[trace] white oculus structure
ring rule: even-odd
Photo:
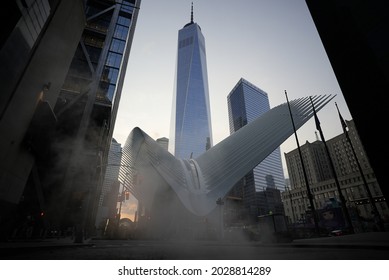
[[[262,161],[294,133],[288,103],[283,103],[267,112],[200,155],[192,159],[180,159],[175,157],[139,128],[134,128],[128,137],[123,150],[123,158],[120,178],[127,186],[135,197],[148,209],[152,209],[154,203],[161,203],[167,190],[173,190],[183,205],[192,213],[198,216],[205,216],[212,212],[217,206],[216,200],[223,198],[234,185],[239,180]],[[309,97],[303,97],[289,102],[296,131],[314,115]],[[320,95],[311,97],[317,112],[332,100],[336,95]],[[171,207],[168,202],[165,207]]]

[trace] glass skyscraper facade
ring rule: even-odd
[[[267,93],[242,78],[238,82],[230,93],[227,98],[228,102],[229,124],[231,134],[233,133],[270,110],[270,106]],[[246,182],[253,182],[255,185],[255,191],[261,191],[269,187],[284,190],[285,182],[280,153],[280,148],[276,148],[267,158],[254,168],[253,173],[246,176],[250,177],[243,180]]]
[[[117,142],[114,138],[112,138],[104,177],[102,173],[101,175],[104,179],[103,180],[101,192],[96,216],[96,220],[95,224],[97,228],[101,227],[106,225],[107,220],[114,217],[116,213],[116,209],[118,194],[118,189],[115,188],[118,183],[119,175],[122,157],[122,149],[121,144]]]
[[[80,205],[85,213],[79,214],[85,226],[93,230],[101,193],[103,185],[101,179],[104,175],[109,162],[109,152],[118,109],[140,6],[142,0],[87,0],[85,4],[85,11],[86,23],[79,43],[54,108],[54,112],[57,118],[57,128],[53,140],[55,147],[59,147],[54,151],[61,160],[61,165],[55,163],[48,173],[55,176],[56,181],[52,180],[58,197],[70,197],[71,205],[68,212],[79,210],[72,205]],[[64,216],[62,224],[69,224],[73,223]],[[62,199],[58,198],[53,200],[56,208]],[[77,197],[75,193],[84,194]],[[69,207],[65,205],[61,207]]]
[[[12,234],[13,228],[23,224],[23,215],[19,215],[17,211],[29,213],[37,220],[34,231],[38,234],[51,231],[49,227],[54,225],[58,228],[76,228],[77,242],[82,241],[82,232],[93,233],[102,187],[102,182],[107,166],[111,141],[139,11],[141,0],[93,0],[51,1],[43,0],[21,1],[8,1],[11,21],[6,23],[7,31],[0,39],[0,60],[5,67],[4,93],[0,98],[0,158],[12,164],[0,165],[0,189],[0,210],[10,209],[7,219],[16,223],[0,224],[1,228],[7,227],[7,235]],[[18,138],[17,149],[13,143]],[[24,204],[19,204],[23,197]]]
[[[169,143],[169,151],[178,158],[189,158],[198,156],[212,146],[212,136],[207,69],[205,45],[205,40],[200,27],[197,23],[193,22],[193,6],[192,11],[191,21],[182,28],[178,34],[178,43],[177,60],[175,80],[175,89],[173,98],[171,128]]]

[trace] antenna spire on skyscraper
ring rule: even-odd
[[[191,4],[191,23],[195,22],[193,20],[193,1]]]

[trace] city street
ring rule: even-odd
[[[43,241],[39,243],[5,243],[0,247],[1,259],[18,260],[120,260],[128,259],[137,260],[230,260],[238,259],[267,260],[389,260],[389,233],[383,232],[372,232],[345,236],[295,240],[289,243],[265,244],[258,242],[245,242],[241,243],[210,241],[161,241],[139,240],[90,240],[80,244],[73,243],[69,240],[59,240]]]

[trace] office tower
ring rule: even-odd
[[[389,86],[389,46],[387,38],[389,27],[389,7],[386,0],[375,1],[316,0],[306,0],[307,5],[331,64],[347,104],[378,180],[381,186],[388,186],[389,182],[386,165],[387,157],[383,150],[387,143],[387,139],[382,134],[379,123],[387,119],[387,106],[386,97]],[[387,198],[389,197],[389,188],[383,187],[382,191]]]
[[[54,151],[62,158],[60,174],[56,174],[61,180],[60,184],[63,191],[57,194],[68,198],[68,202],[69,212],[74,212],[77,221],[69,221],[67,217],[63,217],[67,221],[59,222],[68,224],[75,223],[80,227],[93,227],[102,185],[98,180],[105,171],[107,159],[123,85],[140,4],[140,0],[122,1],[113,1],[87,0],[85,8],[86,24],[79,44],[54,109],[58,122],[55,140],[55,145],[58,149]],[[78,209],[83,209],[81,214]]]
[[[0,239],[8,239],[12,237],[11,232],[16,237],[22,238],[27,236],[16,236],[21,232],[16,230],[21,227],[28,215],[34,219],[35,225],[31,238],[39,234],[45,223],[47,200],[51,190],[44,185],[45,176],[42,172],[49,163],[48,159],[50,145],[57,121],[52,109],[56,101],[80,39],[85,24],[84,1],[50,1],[46,0],[26,1],[4,1],[0,12],[5,14],[0,40],[0,76],[2,88],[0,96],[0,226]]]
[[[35,212],[44,228],[53,225],[63,228],[71,228],[76,225],[78,229],[89,227],[93,228],[101,189],[100,177],[104,174],[111,140],[137,17],[140,1],[111,1],[107,0],[69,1],[38,1],[16,1],[13,10],[15,29],[8,28],[8,37],[2,40],[1,61],[5,68],[1,68],[4,73],[6,91],[1,98],[1,156],[4,163],[1,168],[1,200],[6,201],[5,207],[19,203],[19,213]],[[23,205],[18,202],[23,198]],[[10,213],[17,213],[14,208]]]
[[[241,78],[229,94],[227,98],[228,100],[229,124],[231,134],[235,132],[270,110],[270,106],[267,93],[246,80]],[[280,153],[280,149],[278,146],[269,156],[253,169],[253,174],[246,177],[246,182],[252,182],[254,185],[254,191],[261,191],[268,187],[273,188],[284,189],[285,183]]]
[[[255,220],[257,216],[268,214],[270,210],[275,211],[274,203],[269,204],[268,197],[273,194],[270,189],[284,189],[285,180],[282,168],[280,149],[278,146],[274,151],[252,170],[245,175],[234,187],[229,194],[229,197],[239,197],[243,199],[243,205],[247,212],[247,214]],[[270,110],[269,100],[266,92],[255,86],[246,80],[241,78],[232,90],[227,97],[230,132],[232,134]]]
[[[105,170],[105,175],[100,179],[103,180],[102,186],[97,212],[96,221],[95,223],[96,227],[101,227],[102,224],[106,224],[107,219],[113,218],[116,213],[116,206],[119,193],[119,190],[115,188],[118,182],[119,177],[119,173],[121,165],[122,155],[122,151],[121,144],[119,143],[113,138],[111,142],[108,158]]]
[[[178,33],[178,40],[177,61],[175,79],[175,90],[173,98],[169,151],[179,158],[193,158],[198,156],[204,152],[212,146],[212,135],[207,72],[205,44],[205,40],[199,25],[193,21],[193,7],[192,5],[191,21],[182,28]]]

